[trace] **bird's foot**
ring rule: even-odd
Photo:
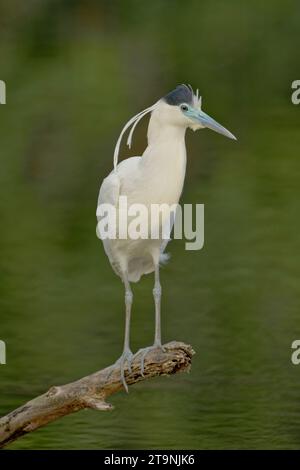
[[[136,356],[140,354],[141,354],[140,364],[141,368],[141,374],[144,378],[144,364],[146,355],[150,352],[154,350],[159,349],[163,352],[165,352],[165,349],[160,342],[155,342],[152,346],[143,348],[137,351]]]
[[[110,371],[106,380],[109,378],[113,371],[116,367],[120,368],[121,381],[127,393],[128,393],[128,386],[125,379],[125,372],[126,364],[127,362],[128,369],[131,374],[132,370],[131,365],[133,357],[133,354],[130,349],[125,349],[120,357],[115,363],[113,367]]]

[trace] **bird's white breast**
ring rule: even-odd
[[[148,146],[142,157],[131,170],[131,175],[128,174],[128,168],[120,172],[121,182],[121,194],[127,196],[128,200],[128,204],[138,203],[148,206],[152,204],[168,204],[170,205],[178,203],[183,188],[186,166],[186,153],[184,141],[176,141],[170,143],[164,142],[157,145]]]

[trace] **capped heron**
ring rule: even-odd
[[[179,201],[184,183],[186,167],[186,158],[185,135],[187,128],[195,130],[203,128],[209,128],[231,139],[237,140],[233,134],[218,123],[203,111],[201,107],[201,99],[198,93],[194,93],[191,86],[179,85],[175,89],[159,100],[152,106],[139,113],[127,122],[122,131],[117,142],[114,153],[114,169],[104,180],[100,189],[98,201],[98,207],[104,204],[110,204],[117,209],[119,206],[120,196],[127,196],[128,206],[136,203],[142,204],[148,208],[153,204],[167,204],[171,206]],[[159,271],[160,263],[164,263],[167,259],[168,255],[164,253],[168,241],[160,237],[155,239],[104,238],[97,232],[98,237],[102,238],[104,249],[115,272],[122,279],[125,289],[125,333],[123,353],[116,363],[120,368],[121,379],[125,389],[128,390],[125,378],[126,361],[130,370],[133,355],[130,348],[130,324],[133,296],[130,283],[139,281],[142,275],[154,272],[154,286],[153,291],[155,310],[155,332],[153,345],[138,351],[141,355],[141,373],[144,373],[144,360],[147,353],[154,348],[162,348],[161,335],[161,288]],[[134,130],[139,121],[148,113],[151,113],[147,134],[148,140],[148,145],[142,156],[137,156],[126,159],[118,164],[118,157],[121,141],[125,132],[131,127],[127,142],[130,148]],[[102,219],[97,214],[98,222]]]

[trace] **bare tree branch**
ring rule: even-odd
[[[63,386],[53,386],[46,393],[35,398],[0,419],[0,447],[7,445],[20,437],[37,429],[59,418],[82,409],[87,408],[103,411],[113,409],[112,405],[106,402],[107,397],[123,389],[120,379],[120,371],[118,367],[112,365],[95,373]],[[162,375],[171,375],[181,371],[189,371],[191,363],[191,359],[194,354],[192,347],[181,342],[174,341],[164,345],[165,353],[158,349],[149,352],[145,359],[144,376],[141,375],[140,366],[140,354],[136,354],[133,359],[131,372],[127,369],[125,373],[127,385],[132,385],[146,379]]]

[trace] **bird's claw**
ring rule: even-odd
[[[120,368],[121,381],[127,393],[128,393],[128,386],[125,379],[125,368],[126,362],[127,362],[129,373],[133,372],[132,371],[131,363],[133,358],[133,355],[130,349],[128,349],[123,352],[120,358],[116,361],[116,366],[117,364]]]
[[[124,350],[119,359],[115,362],[114,366],[111,368],[107,377],[106,380],[108,380],[110,376],[116,367],[120,368],[121,381],[127,393],[128,393],[128,386],[125,379],[125,367],[127,362],[128,369],[130,374],[132,372],[132,368],[131,365],[133,357],[133,354],[130,349]]]
[[[159,349],[163,352],[166,352],[165,348],[160,344],[158,344],[154,343],[152,346],[140,349],[136,354],[137,355],[141,354],[140,366],[141,368],[141,374],[144,378],[144,364],[146,355],[150,352],[154,350]]]

